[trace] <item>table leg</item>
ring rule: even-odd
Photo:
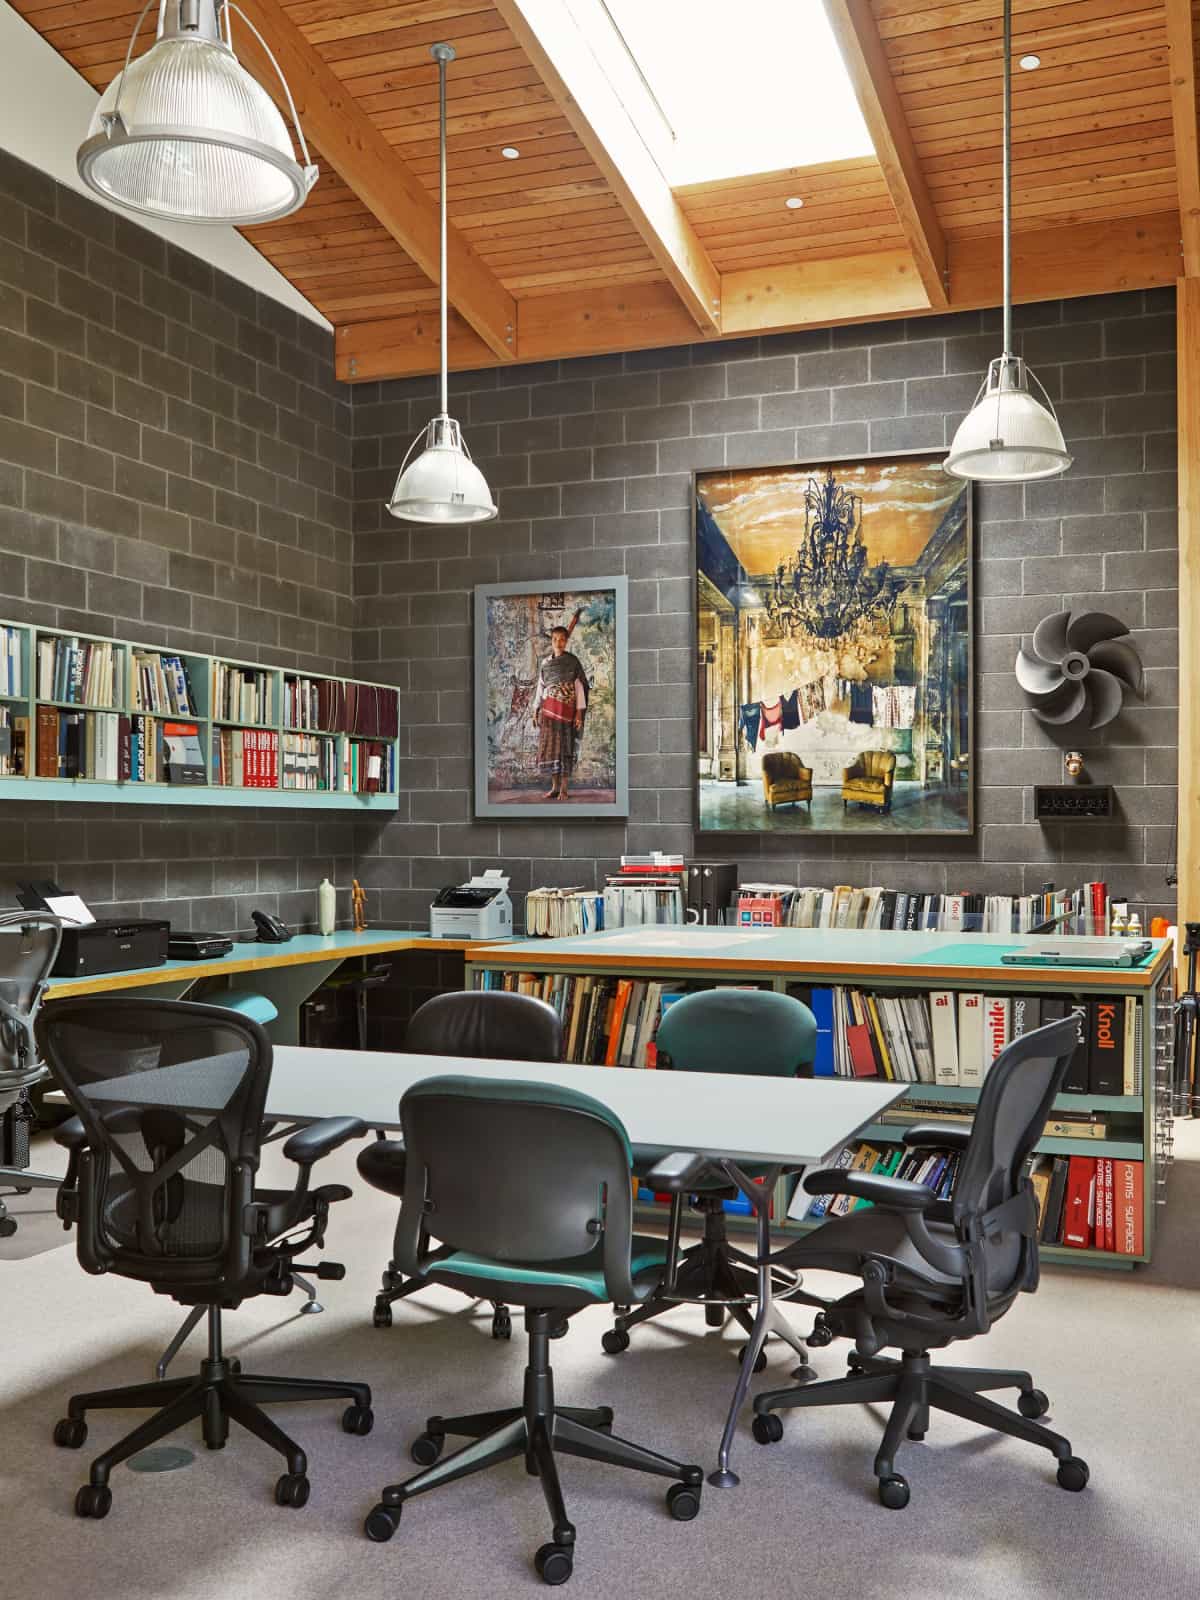
[[[781,1168],[769,1168],[761,1183],[755,1183],[732,1161],[724,1160],[719,1164],[730,1180],[750,1201],[756,1217],[758,1295],[755,1320],[742,1360],[720,1443],[717,1469],[709,1474],[708,1482],[715,1487],[730,1488],[738,1486],[740,1480],[730,1467],[731,1452],[739,1415],[744,1404],[755,1365],[769,1331],[773,1331],[779,1319],[773,1304],[771,1268],[770,1205]]]

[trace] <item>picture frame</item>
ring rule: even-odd
[[[476,817],[568,821],[629,816],[628,703],[628,581],[624,574],[594,577],[482,584],[474,589],[474,808]]]
[[[696,700],[694,823],[699,846],[713,848],[731,835],[874,837],[969,837],[975,833],[974,554],[972,486],[944,473],[942,452],[913,450],[698,471],[693,474]],[[758,730],[749,728],[755,703],[760,713]]]

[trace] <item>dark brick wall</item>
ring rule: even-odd
[[[350,400],[334,381],[331,337],[306,319],[0,151],[0,616],[281,665],[348,670],[352,657]],[[353,824],[330,813],[4,802],[0,843],[0,904],[16,876],[53,876],[85,895],[103,913],[169,914],[177,923],[219,929],[248,926],[248,908],[259,904],[301,924],[315,917],[315,886],[326,873],[347,886],[352,869]]]
[[[500,521],[470,530],[428,531],[392,522],[381,509],[406,446],[433,406],[433,380],[362,386],[354,391],[357,671],[398,683],[402,693],[401,814],[385,826],[362,827],[361,864],[388,921],[422,925],[433,886],[502,861],[520,890],[539,883],[593,884],[625,848],[692,850],[693,612],[689,491],[692,470],[946,445],[999,344],[999,314],[989,311],[465,374],[453,379],[454,408],[501,504]],[[736,837],[704,854],[739,859],[744,874],[810,882],[895,883],[915,890],[1014,892],[1101,876],[1148,911],[1172,908],[1165,877],[1173,852],[1177,703],[1174,305],[1170,290],[1020,307],[1018,345],[1056,402],[1076,463],[1062,481],[977,491],[977,832],[972,839],[871,842]],[[629,823],[474,822],[471,807],[471,589],[477,582],[567,578],[624,570],[631,580],[631,812]],[[1134,627],[1148,667],[1146,695],[1107,729],[1081,739],[1091,778],[1117,785],[1121,820],[1113,826],[1042,827],[1032,821],[1032,784],[1062,781],[1061,749],[1023,708],[1011,671],[1021,634],[1066,603],[1111,609]]]

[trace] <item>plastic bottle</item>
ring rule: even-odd
[[[318,927],[321,934],[327,936],[333,933],[336,925],[336,895],[335,890],[329,879],[325,878],[321,883],[317,892],[318,907],[317,912]]]

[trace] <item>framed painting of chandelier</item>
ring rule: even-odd
[[[971,486],[944,473],[941,455],[922,452],[766,467],[716,469],[695,475],[697,618],[697,830],[706,834],[964,835],[973,832],[973,655]]]

